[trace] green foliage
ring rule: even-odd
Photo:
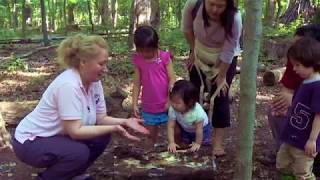
[[[313,17],[312,23],[319,24],[320,24],[320,9],[318,9],[315,14],[314,19]]]
[[[18,58],[14,58],[0,65],[0,69],[4,69],[10,72],[18,71],[19,70],[26,70],[28,69],[28,65],[27,64],[23,59]]]
[[[129,52],[129,49],[127,45],[126,39],[119,40],[117,39],[111,39],[111,38],[107,40],[109,47],[111,52],[117,54],[125,54]]]
[[[133,66],[131,62],[127,57],[123,57],[123,59],[114,59],[108,62],[108,70],[110,74],[120,75],[127,78],[131,77],[134,72],[134,70]]]
[[[284,24],[280,24],[276,27],[271,27],[265,26],[263,30],[264,37],[268,37],[266,38],[273,37],[285,37],[292,36],[296,29],[303,24],[303,18],[299,17],[296,21],[294,21],[288,25]]]
[[[0,29],[0,39],[3,40],[8,39],[12,39],[19,38],[20,34],[19,32],[15,32],[14,30],[10,29]]]
[[[171,30],[169,29],[160,31],[160,44],[162,49],[171,51],[174,55],[187,55],[189,52],[189,48],[188,44],[187,44],[182,32],[181,32],[179,28],[175,28],[177,29]]]

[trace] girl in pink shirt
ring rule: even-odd
[[[132,62],[134,65],[134,73],[133,94],[132,98],[133,104],[133,111],[135,116],[138,117],[142,116],[145,125],[150,132],[144,147],[148,150],[152,150],[155,143],[158,132],[159,125],[165,124],[168,119],[167,111],[168,109],[168,93],[175,81],[175,75],[170,57],[170,53],[160,50],[158,46],[159,40],[157,33],[151,26],[141,26],[135,31],[134,40],[137,52],[132,57]],[[140,113],[138,105],[138,96],[139,98],[141,87],[142,89],[141,102],[142,108],[142,112]]]

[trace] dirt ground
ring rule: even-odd
[[[236,145],[237,139],[237,118],[239,106],[239,75],[237,75],[233,88],[232,117],[232,126],[227,129],[225,144],[227,155],[216,160],[218,167],[217,171],[212,171],[210,152],[210,147],[203,147],[198,153],[184,153],[177,155],[173,155],[166,152],[166,147],[167,143],[165,127],[161,127],[161,131],[156,152],[151,156],[145,157],[140,143],[133,143],[115,135],[112,142],[103,154],[88,171],[92,175],[97,179],[211,179],[226,180],[230,179],[234,176],[236,157],[238,150]],[[35,106],[47,86],[61,71],[57,66],[55,62],[56,53],[53,47],[30,56],[27,60],[28,70],[11,73],[5,72],[0,69],[0,107],[4,117],[7,121],[10,132],[14,132],[17,122]],[[265,87],[262,83],[261,73],[259,73],[257,79],[257,91],[255,133],[253,161],[253,179],[275,179],[275,163],[273,148],[274,145],[267,120],[267,111],[271,99],[278,90],[278,87]],[[123,93],[119,93],[119,89],[127,94],[130,94],[130,75],[118,71],[122,68],[110,68],[110,72],[104,80],[105,89],[107,96],[106,98],[110,115],[118,117],[128,117],[129,113],[125,111],[121,108],[121,103],[123,99]],[[19,161],[12,152],[1,152],[0,157],[0,180],[22,180],[36,179],[37,173],[42,169],[35,169]],[[19,53],[25,52],[34,48],[32,45],[26,50],[25,46],[2,46],[0,53],[0,57],[6,56],[12,52]],[[110,63],[114,67],[120,66],[126,60],[125,55],[113,56]],[[175,60],[175,66],[183,66],[182,60]],[[178,74],[181,78],[186,76],[186,73]],[[283,65],[279,63],[272,66],[279,67]],[[22,51],[20,47],[24,47]]]

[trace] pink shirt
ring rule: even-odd
[[[96,114],[106,114],[106,108],[102,85],[100,81],[92,83],[87,93],[84,88],[81,81],[80,76],[76,70],[71,69],[67,69],[57,77],[54,80],[48,87],[44,93],[35,109],[24,118],[19,124],[15,132],[15,137],[20,143],[24,143],[27,140],[33,140],[37,137],[50,137],[59,134],[65,134],[62,125],[62,120],[75,120],[80,119],[83,125],[92,125],[96,124]]]
[[[165,112],[165,105],[167,101],[168,96],[168,92],[169,80],[168,73],[166,67],[171,61],[170,52],[160,51],[158,60],[152,61],[145,60],[142,56],[138,54],[133,54],[132,61],[136,68],[138,68],[140,73],[140,79],[142,87],[142,110],[145,112],[154,113]]]

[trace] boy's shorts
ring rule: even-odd
[[[144,121],[145,126],[146,125],[152,125],[154,126],[159,125],[166,124],[168,120],[168,113],[166,112],[156,113],[152,113],[142,112],[141,115],[142,113],[142,117]]]
[[[196,133],[194,131],[193,133],[185,131],[179,123],[177,123],[180,128],[181,132],[181,136],[182,142],[189,144],[192,144],[190,143],[195,142],[196,137]],[[211,144],[212,130],[212,126],[209,124],[207,124],[207,125],[203,127],[203,138],[202,145],[209,145]]]

